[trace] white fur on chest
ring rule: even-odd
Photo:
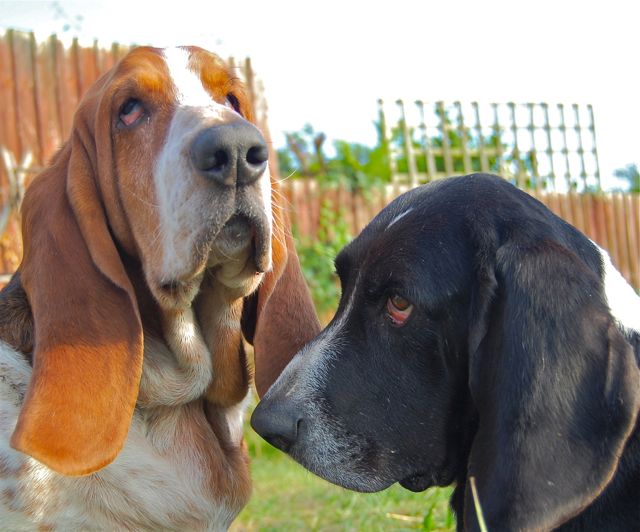
[[[9,440],[15,426],[22,398],[30,377],[30,368],[22,356],[0,342],[0,522],[5,530],[28,530],[47,527],[60,530],[79,529],[134,529],[225,530],[240,510],[240,505],[211,482],[210,468],[221,464],[211,464],[211,455],[202,451],[202,427],[207,422],[199,402],[152,411],[150,415],[136,411],[125,446],[114,462],[99,472],[85,477],[65,477],[57,474],[33,459],[10,448]],[[237,427],[241,414],[239,406],[226,413],[233,444],[240,445]]]

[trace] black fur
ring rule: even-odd
[[[326,330],[301,351],[259,405],[251,421],[258,432],[315,473],[351,489],[375,491],[396,482],[419,491],[433,485],[456,485],[452,501],[460,530],[479,529],[468,479],[474,476],[488,530],[640,530],[640,433],[635,424],[640,401],[639,332],[622,327],[611,314],[603,284],[603,258],[596,245],[537,201],[496,176],[474,175],[440,181],[408,192],[387,206],[335,260],[344,292],[336,316]],[[413,303],[414,311],[404,326],[395,328],[386,314],[386,301],[396,293]]]

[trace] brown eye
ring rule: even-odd
[[[125,127],[129,127],[138,122],[145,113],[144,107],[140,101],[134,98],[131,98],[125,102],[120,111],[119,118],[119,124]]]
[[[413,309],[413,305],[403,297],[396,294],[388,298],[386,308],[387,314],[393,325],[398,327],[404,325],[404,324],[410,316]]]

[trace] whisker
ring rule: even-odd
[[[150,244],[153,246],[154,245],[158,242],[159,242],[162,234],[162,231],[160,226],[158,226],[154,232],[153,236],[152,236]]]
[[[157,208],[159,208],[159,204],[158,204],[151,202],[147,199],[140,196],[135,192],[133,188],[127,186],[123,186],[123,189],[130,195],[140,202],[152,207]]]
[[[292,204],[287,197],[283,192],[277,189],[272,189],[272,195],[271,202],[272,208],[276,208],[281,210],[287,208],[291,208]],[[285,205],[281,205],[275,202],[276,199],[279,199]]]
[[[299,170],[293,170],[288,176],[281,178],[275,180],[278,184],[286,181],[292,178],[298,171]]]

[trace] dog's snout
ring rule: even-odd
[[[250,185],[260,178],[266,169],[268,158],[268,148],[262,135],[255,126],[247,122],[233,122],[233,123],[218,125],[201,131],[194,140],[191,146],[191,159],[195,168],[208,179],[225,186],[239,186]]]
[[[272,445],[284,452],[288,452],[299,436],[301,427],[304,422],[298,410],[291,405],[280,403],[270,403],[262,401],[256,408],[251,418],[251,426],[259,435]]]

